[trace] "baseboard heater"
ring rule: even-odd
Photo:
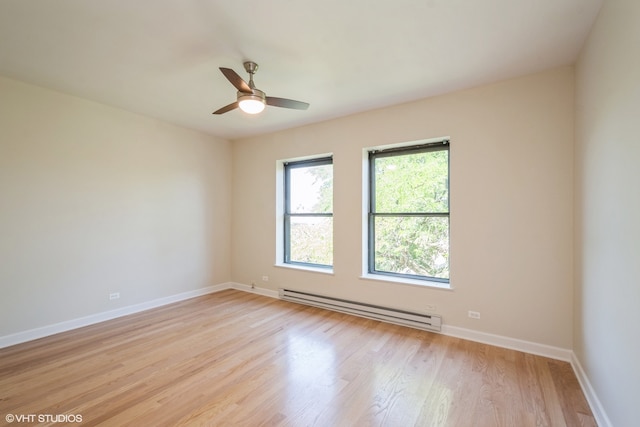
[[[286,289],[279,289],[279,295],[280,299],[318,307],[364,317],[424,330],[441,332],[441,316],[429,314],[422,314],[401,310],[346,300]]]

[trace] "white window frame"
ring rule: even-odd
[[[298,270],[302,270],[327,274],[333,274],[333,265],[326,265],[309,263],[291,262],[286,259],[287,252],[284,246],[287,244],[286,233],[286,222],[287,214],[286,210],[287,196],[285,186],[286,181],[285,176],[285,166],[290,163],[307,162],[311,163],[315,160],[330,159],[333,166],[333,153],[324,153],[315,155],[276,161],[276,255],[275,266]],[[334,216],[332,211],[331,217]]]
[[[369,153],[373,151],[394,150],[409,149],[413,147],[441,144],[450,144],[450,139],[448,136],[423,140],[406,142],[366,148],[362,150],[362,180],[363,184],[362,205],[362,272],[361,279],[386,282],[409,285],[424,286],[447,290],[452,290],[451,281],[451,276],[447,279],[424,276],[418,276],[406,275],[383,272],[378,272],[371,268],[371,264],[372,260],[370,255],[373,250],[370,233],[370,219],[371,175],[370,168]],[[449,218],[449,231],[451,227],[450,212],[450,207],[447,215]],[[449,148],[449,167],[451,160],[451,151]],[[449,242],[449,255],[451,252],[451,242]],[[450,179],[450,169],[448,175]]]

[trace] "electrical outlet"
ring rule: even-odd
[[[471,318],[476,319],[480,319],[481,317],[480,312],[474,311],[468,311],[468,317]]]
[[[267,282],[269,281],[269,276],[265,275],[262,276],[262,281]]]
[[[428,304],[425,306],[425,310],[429,312],[435,312],[437,310],[436,305],[430,304]]]
[[[115,300],[120,298],[120,296],[119,292],[114,292],[116,293],[110,293],[109,296],[109,300]]]

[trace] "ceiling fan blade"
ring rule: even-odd
[[[220,70],[224,75],[233,85],[239,91],[245,93],[252,93],[252,89],[250,87],[234,70],[227,68],[219,67]]]
[[[305,102],[297,101],[289,99],[273,97],[266,96],[266,101],[267,105],[285,108],[295,109],[302,110],[306,110],[309,106],[309,104]]]
[[[213,114],[223,114],[234,109],[238,108],[238,102],[234,102],[219,109],[212,113]]]

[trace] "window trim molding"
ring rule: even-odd
[[[275,266],[317,272],[333,273],[333,265],[320,264],[300,262],[288,260],[289,254],[287,248],[290,243],[289,229],[290,223],[286,218],[310,216],[316,217],[323,216],[333,218],[333,211],[329,214],[322,213],[314,214],[303,213],[295,214],[288,212],[289,196],[289,191],[288,186],[289,180],[287,175],[290,168],[286,167],[293,163],[295,167],[302,167],[315,164],[318,165],[328,164],[333,165],[333,153],[324,153],[304,157],[281,160],[276,161],[276,253]]]
[[[377,154],[379,158],[392,156],[396,153],[440,151],[445,144],[448,152],[448,179],[450,179],[450,136],[442,137],[367,148],[363,148],[363,199],[362,232],[363,243],[362,250],[362,272],[361,279],[366,279],[413,285],[433,287],[441,289],[453,289],[451,285],[451,277],[443,278],[379,271],[375,270],[375,230],[371,224],[375,217],[374,213],[375,199],[375,184],[372,172],[373,154]],[[450,192],[448,187],[448,200],[447,213],[422,213],[415,215],[408,213],[400,216],[437,216],[449,218],[449,232],[450,230]],[[449,242],[449,254],[450,252],[450,240]]]
[[[437,282],[432,280],[422,279],[413,279],[379,274],[377,273],[368,273],[364,272],[358,279],[369,281],[398,284],[444,290],[453,291],[454,289],[450,284],[450,282]]]

